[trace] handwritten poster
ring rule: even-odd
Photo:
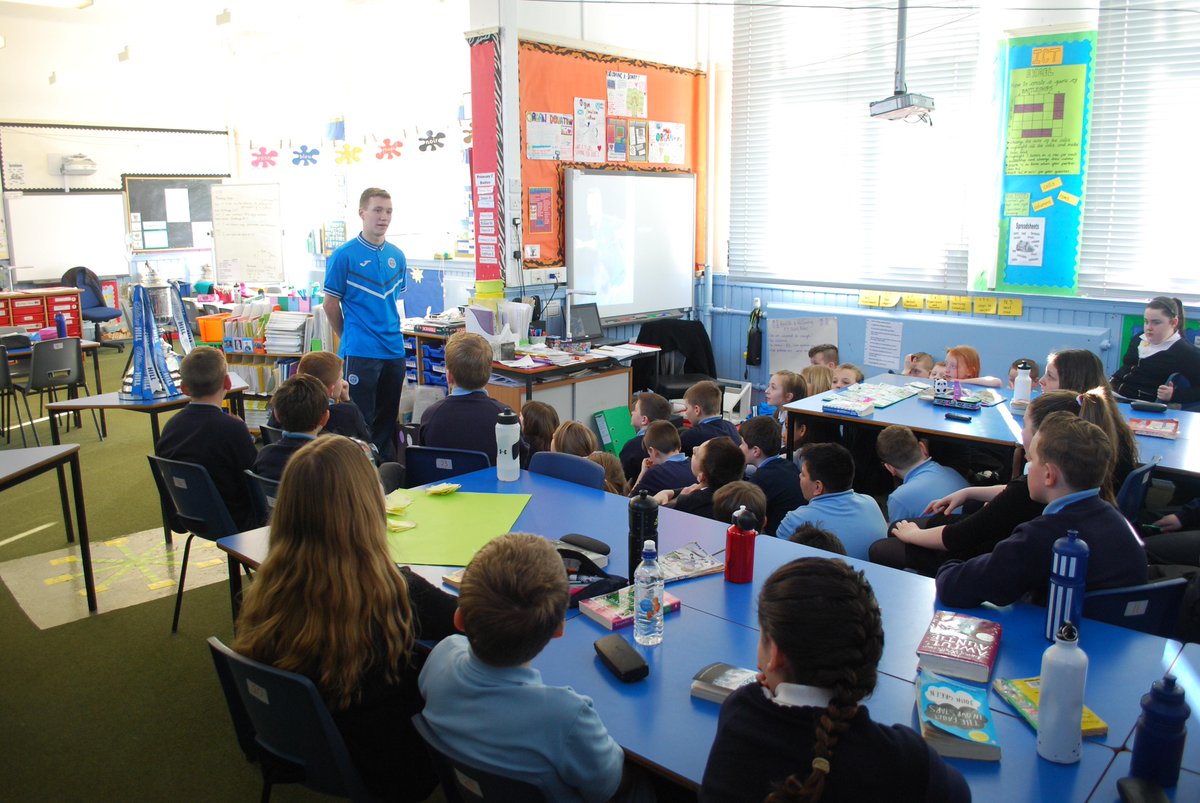
[[[574,121],[573,115],[544,112],[526,112],[526,144],[527,158],[531,160],[562,160],[570,157],[572,153]]]
[[[575,111],[574,118],[574,142],[573,157],[575,161],[590,162],[605,162],[605,101],[576,97],[574,101]]]
[[[649,135],[649,162],[656,163],[682,165],[685,160],[685,144],[686,138],[685,125],[680,123],[651,121]]]
[[[612,71],[607,71],[607,100],[610,114],[614,116],[645,118],[647,114],[647,76],[643,74],[636,74]]]
[[[607,162],[625,162],[627,151],[627,129],[625,120],[618,118],[609,117],[607,131]]]
[[[531,187],[528,194],[529,198],[529,230],[533,233],[547,233],[552,231],[552,216],[553,190],[549,187]]]
[[[768,366],[770,371],[788,370],[799,371],[810,363],[808,352],[813,346],[825,343],[837,344],[838,338],[837,317],[808,318],[810,317],[769,319],[767,325],[768,355]]]
[[[866,331],[864,349],[864,364],[885,369],[897,370],[901,368],[901,351],[903,323],[899,321],[868,319],[866,323]]]
[[[1083,144],[1083,116],[1087,68],[1084,63],[1055,66],[1012,70],[1010,74],[1010,98],[1006,153],[1006,175],[1079,174]]]
[[[633,120],[628,122],[628,131],[629,143],[627,157],[629,162],[646,162],[648,158],[648,125],[646,121]]]

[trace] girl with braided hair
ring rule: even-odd
[[[738,801],[773,803],[859,801],[970,801],[970,792],[961,775],[947,764],[908,726],[875,724],[861,701],[874,690],[883,643],[881,615],[872,590],[862,573],[837,559],[802,558],[778,568],[763,585],[758,605],[761,636],[757,653],[759,685],[750,684],[732,693],[723,705],[699,796],[701,802]]]

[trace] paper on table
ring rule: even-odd
[[[535,368],[542,364],[540,364],[532,358],[528,356],[525,356],[518,359],[512,360],[503,360],[499,362],[504,365],[513,368]]]
[[[405,509],[402,518],[419,524],[416,528],[404,532],[387,534],[392,559],[401,564],[411,563],[450,566],[465,566],[479,549],[496,537],[510,531],[531,497],[527,494],[456,493],[445,496],[431,496],[409,490],[406,494],[412,496],[412,503]]]

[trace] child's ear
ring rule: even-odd
[[[329,421],[330,415],[328,408],[323,412],[320,422],[318,426],[319,429],[323,429]]]
[[[453,624],[458,631],[465,633],[465,626],[461,608],[456,608],[453,617]]]
[[[565,625],[565,619],[564,621],[560,621],[555,631],[552,636],[552,638],[560,638],[564,635]]]

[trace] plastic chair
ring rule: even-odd
[[[57,401],[57,388],[66,388],[70,397],[74,397],[78,388],[83,388],[85,395],[90,394],[84,373],[81,343],[80,338],[58,338],[32,344],[29,374],[23,381],[13,383],[13,387],[22,394],[27,416],[32,423],[33,419],[27,399],[30,393],[37,393],[41,400],[48,393],[53,401]],[[104,440],[94,408],[91,413],[99,438]],[[34,426],[35,443],[40,446],[40,439]]]
[[[603,467],[586,458],[571,454],[542,451],[534,454],[530,460],[529,471],[554,477],[584,486],[603,490],[605,474]]]
[[[4,404],[3,408],[0,412],[0,426],[4,427],[6,443],[11,443],[11,411],[16,410],[23,447],[27,446],[27,442],[23,427],[24,423],[21,417],[19,405],[13,404],[15,393],[6,348],[0,344],[0,394],[3,398]]]
[[[95,340],[103,347],[113,348],[123,353],[123,344],[117,342],[100,340],[99,332],[99,324],[120,317],[122,313],[120,309],[109,307],[104,303],[103,292],[97,275],[87,267],[79,266],[67,271],[62,278],[62,283],[67,286],[75,287],[81,290],[80,301],[80,314],[81,318],[94,324],[96,332]]]
[[[1174,638],[1184,597],[1188,584],[1187,578],[1177,577],[1169,579],[1135,586],[1092,591],[1085,594],[1083,609],[1084,617],[1166,638]]]
[[[405,487],[410,488],[429,483],[443,481],[470,472],[487,468],[492,464],[486,453],[478,451],[422,446],[409,446],[405,451]]]
[[[170,520],[173,527],[181,527],[188,532],[180,573],[171,632],[177,632],[192,540],[197,536],[213,541],[242,531],[232,519],[207,470],[202,465],[152,456],[147,458],[160,480],[159,489],[166,491],[170,498],[172,510]]]
[[[414,726],[425,742],[448,803],[533,803],[550,800],[536,775],[514,772],[473,759],[468,760],[457,754],[444,743],[421,714],[412,717]]]
[[[1168,378],[1166,383],[1174,385],[1176,390],[1181,390],[1191,388],[1193,383],[1183,374],[1179,372],[1174,372]],[[1180,409],[1188,411],[1200,411],[1200,402],[1184,403],[1179,403]]]
[[[254,755],[247,758],[262,760],[263,785],[261,801],[269,801],[273,784],[298,782],[315,791],[357,801],[373,801],[378,799],[368,791],[351,760],[345,743],[316,687],[309,678],[255,661],[236,653],[214,636],[208,642],[242,750],[252,747]]]
[[[269,426],[264,424],[259,426],[260,436],[264,445],[267,445],[279,442],[283,437],[283,429]]]
[[[274,508],[280,482],[258,474],[247,468],[245,472],[250,481],[251,495],[258,516],[261,521],[267,521]]]
[[[1161,456],[1156,455],[1147,463],[1131,471],[1126,478],[1117,494],[1117,506],[1125,517],[1135,526],[1144,506],[1150,485],[1152,471],[1161,460]]]

